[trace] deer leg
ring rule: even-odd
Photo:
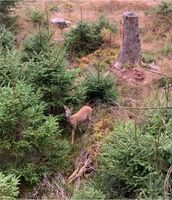
[[[75,127],[73,128],[72,129],[72,140],[71,144],[74,144],[74,138],[76,127]]]
[[[88,115],[88,124],[87,129],[91,128],[90,127],[90,124],[92,115]]]
[[[91,121],[91,115],[88,115],[88,121]]]

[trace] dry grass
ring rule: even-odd
[[[136,11],[142,10],[142,11],[147,9],[150,6],[146,3],[148,2],[141,1],[143,2],[139,1],[124,1],[112,0],[109,0],[105,1],[91,1],[89,2],[93,5],[95,5],[91,7],[94,8],[100,12],[104,12],[111,13],[121,10],[125,11],[130,10],[138,10]]]
[[[16,14],[19,16],[18,21],[19,26],[20,30],[18,33],[18,37],[17,39],[18,43],[21,43],[26,34],[33,31],[33,27],[31,23],[28,22],[27,15],[29,9],[38,9],[44,11],[47,9],[48,11],[49,18],[56,17],[61,17],[72,22],[72,26],[73,25],[81,19],[81,9],[82,11],[82,18],[85,20],[89,20],[93,21],[98,18],[98,16],[104,14],[110,18],[108,19],[115,20],[119,23],[120,22],[122,13],[128,10],[133,10],[138,12],[141,17],[141,19],[144,11],[144,10],[148,9],[152,4],[156,3],[156,0],[149,1],[147,0],[142,0],[142,2],[138,1],[124,0],[126,1],[120,0],[91,0],[87,1],[69,0],[71,1],[63,0],[49,1],[45,0],[39,1],[40,0],[36,0],[34,1],[30,1],[18,2],[17,7]],[[59,7],[57,12],[51,12],[50,9],[53,6]],[[58,30],[57,29],[55,36],[56,37],[61,37]],[[142,19],[141,20],[141,24],[142,23]]]
[[[140,21],[140,25],[146,33],[142,37],[142,47],[143,51],[147,50],[154,51],[157,47],[157,43],[154,39],[154,34],[147,29],[147,25],[148,21],[145,15],[144,16],[144,11],[149,8],[157,2],[156,0],[144,0],[140,1],[124,0],[91,0],[87,1],[69,0],[71,1],[63,0],[48,1],[44,0],[40,1],[37,0],[33,1],[26,1],[17,3],[17,8],[16,13],[19,17],[18,18],[18,25],[17,42],[20,47],[23,40],[28,34],[33,32],[34,28],[32,23],[28,21],[28,15],[27,17],[28,10],[38,9],[45,12],[47,10],[49,19],[55,17],[61,17],[72,22],[71,26],[75,25],[81,18],[81,9],[82,11],[82,17],[84,20],[93,21],[97,19],[100,15],[105,14],[110,20],[115,21],[120,25],[121,17],[122,13],[128,10],[133,10],[139,13]],[[54,34],[54,41],[61,41],[65,32],[68,32],[70,28],[66,28],[62,33],[58,28]],[[119,31],[115,39],[115,43],[119,46],[121,45],[121,36]],[[54,6],[58,7],[58,12],[53,12],[49,10]]]

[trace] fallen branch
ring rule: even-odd
[[[167,75],[168,74],[165,74],[158,72],[154,70],[147,69],[145,68],[146,71],[153,73],[158,75],[163,76],[167,78],[172,79],[172,77]]]
[[[135,110],[133,109],[144,110],[155,110],[159,109],[157,110],[168,109],[172,109],[172,106],[157,107],[145,106],[139,106],[141,107],[137,106],[139,107],[124,106],[121,105],[117,102],[113,100],[111,101],[113,102],[118,106],[112,108],[115,109],[120,109],[118,108],[122,109],[128,113],[134,116],[135,116],[135,115],[127,110],[128,109],[132,109]]]
[[[119,108],[123,110],[132,116],[136,117],[136,115],[126,109],[130,107],[125,107],[120,105],[118,102],[113,100],[113,101],[118,107],[116,108]]]
[[[76,168],[73,173],[72,173],[68,179],[68,183],[70,183],[82,176],[95,170],[96,162],[96,158],[98,154],[99,150],[99,146],[98,144],[94,144],[88,152],[84,151],[81,152],[77,160],[76,159],[75,168]]]
[[[64,188],[65,182],[66,184],[65,180],[62,175],[58,174],[55,174],[55,175],[51,177],[51,176],[44,175],[44,176],[41,182],[35,187],[34,186],[33,193],[31,195],[31,199],[40,199],[46,195],[54,195],[54,198],[55,196],[57,200],[58,199],[64,200],[68,199],[68,196]]]

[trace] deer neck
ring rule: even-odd
[[[67,117],[67,121],[70,123],[71,123],[71,115]]]

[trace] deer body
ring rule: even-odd
[[[72,127],[72,142],[71,142],[73,145],[74,141],[74,137],[77,126],[78,125],[84,122],[92,120],[91,119],[91,117],[93,109],[89,106],[84,106],[76,113],[72,115],[72,111],[68,108],[65,106],[64,106],[66,114],[66,116],[68,120]]]

